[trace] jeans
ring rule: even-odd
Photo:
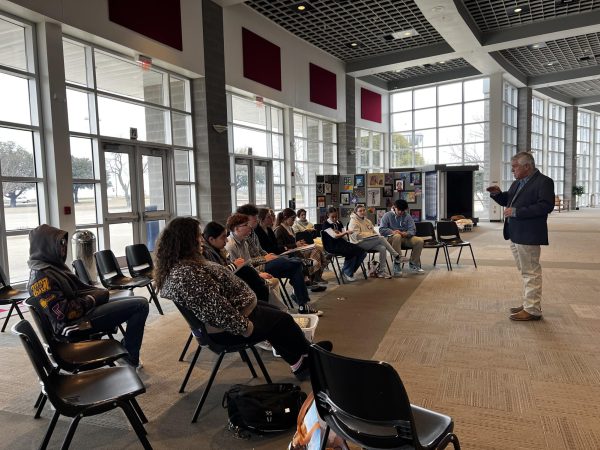
[[[220,344],[227,345],[232,345],[246,342],[255,343],[268,340],[285,361],[292,366],[297,363],[303,355],[308,354],[309,343],[300,327],[296,324],[292,316],[270,305],[259,302],[255,308],[247,318],[253,322],[254,328],[252,335],[247,338],[240,335],[236,335],[225,332],[211,334],[211,339]]]
[[[510,247],[512,252],[518,269],[521,274],[524,288],[523,299],[523,306],[524,310],[533,315],[542,315],[541,305],[542,293],[542,268],[539,262],[541,251],[540,245],[532,245],[516,244],[511,242]]]
[[[380,270],[384,271],[387,263],[386,258],[386,251],[390,253],[394,257],[399,256],[399,253],[388,243],[387,239],[381,236],[381,237],[377,239],[373,238],[366,240],[358,242],[357,245],[366,251],[373,250],[377,251],[379,254],[379,264]]]
[[[294,290],[298,305],[303,305],[309,302],[309,296],[304,279],[303,270],[303,264],[299,258],[289,258],[280,256],[280,257],[270,261],[265,264],[265,272],[266,272],[278,278],[288,278]]]
[[[85,317],[92,324],[92,331],[105,332],[109,332],[113,330],[122,323],[127,322],[127,326],[123,343],[124,346],[129,353],[130,362],[134,365],[139,364],[139,356],[144,332],[144,328],[149,309],[149,305],[147,299],[140,297],[128,297],[124,298],[113,299],[102,305],[93,308]]]

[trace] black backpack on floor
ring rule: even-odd
[[[301,391],[300,387],[290,383],[273,383],[252,386],[244,385],[235,385],[224,394],[222,405],[228,410],[229,422],[229,428],[233,430],[245,429],[259,434],[285,431],[290,429],[296,425],[298,414],[307,395]]]

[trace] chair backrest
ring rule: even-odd
[[[202,345],[207,345],[211,342],[204,324],[201,320],[197,318],[195,314],[188,308],[175,301],[173,301],[176,307],[183,316],[195,337],[199,340]]]
[[[437,241],[436,240],[435,230],[432,222],[423,221],[415,223],[416,229],[416,236],[424,238],[427,240]]]
[[[440,221],[436,224],[438,240],[441,242],[452,240],[460,239],[460,235],[458,227],[456,223],[452,221]]]
[[[103,285],[108,288],[108,283],[112,278],[124,276],[120,268],[116,258],[112,250],[103,250],[95,253],[94,255],[99,276]]]
[[[373,434],[374,421],[380,424],[381,434],[388,436],[398,433],[402,441],[412,442],[415,436],[414,424],[410,403],[402,381],[392,366],[384,362],[355,359],[334,354],[315,345],[311,345],[309,353],[310,357],[311,382],[319,415],[338,433],[342,434],[347,439],[360,443],[357,439],[361,433]],[[344,426],[345,418],[350,424]]]
[[[9,287],[9,281],[4,271],[0,265],[0,287]]]
[[[145,275],[146,276],[151,275],[154,266],[152,258],[147,246],[143,243],[126,246],[125,253],[128,269],[131,276]]]
[[[47,354],[39,338],[30,323],[26,320],[22,320],[13,326],[12,331],[14,334],[18,335],[33,365],[40,380],[47,386],[48,376],[54,371],[54,367]]]
[[[54,333],[53,327],[48,318],[44,313],[38,300],[34,297],[30,297],[24,302],[28,307],[32,318],[42,335],[44,340],[50,348],[50,353],[54,355],[56,353],[53,349],[55,343],[58,341],[64,342],[64,339]]]
[[[76,274],[80,281],[88,285],[92,285],[94,284],[88,271],[81,259],[73,259],[72,266]]]

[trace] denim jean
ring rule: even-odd
[[[309,296],[304,279],[303,269],[303,265],[300,259],[293,257],[289,258],[284,256],[279,257],[270,261],[265,264],[265,271],[277,278],[288,278],[293,288],[298,303],[300,306],[309,302]]]
[[[109,332],[114,329],[119,325],[125,322],[127,323],[123,345],[129,353],[130,362],[134,365],[139,364],[139,356],[144,332],[144,328],[149,309],[148,299],[141,297],[127,297],[108,300],[108,303],[95,307],[87,314],[85,318],[90,321],[93,331],[104,332]]]

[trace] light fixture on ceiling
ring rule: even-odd
[[[437,6],[433,7],[431,10],[432,12],[439,13],[445,10],[444,6],[440,5]]]
[[[507,8],[507,14],[510,16],[517,16],[529,12],[530,8],[528,5],[518,5],[516,6]]]
[[[383,36],[383,40],[389,41],[403,39],[410,37],[413,37],[419,35],[418,31],[415,29],[405,29],[407,30],[403,30],[387,34]]]
[[[532,44],[528,45],[528,48],[531,50],[539,49],[548,47],[546,46],[548,45],[544,42],[539,42]]]
[[[566,6],[577,3],[580,1],[578,0],[556,0],[555,4],[559,6],[563,5]]]
[[[590,55],[585,55],[580,57],[577,59],[581,62],[589,61],[592,60],[592,56]]]
[[[443,61],[440,61],[437,63],[442,65],[446,64],[446,62],[444,59]]]
[[[315,8],[308,2],[306,1],[300,1],[302,2],[297,2],[291,5],[290,8],[299,13],[305,13]]]
[[[546,66],[550,67],[558,64],[558,61],[550,61],[546,63],[545,62],[545,66]]]
[[[360,42],[356,41],[352,41],[347,43],[346,42],[346,46],[351,47],[349,48],[355,49],[363,46],[362,45]]]

